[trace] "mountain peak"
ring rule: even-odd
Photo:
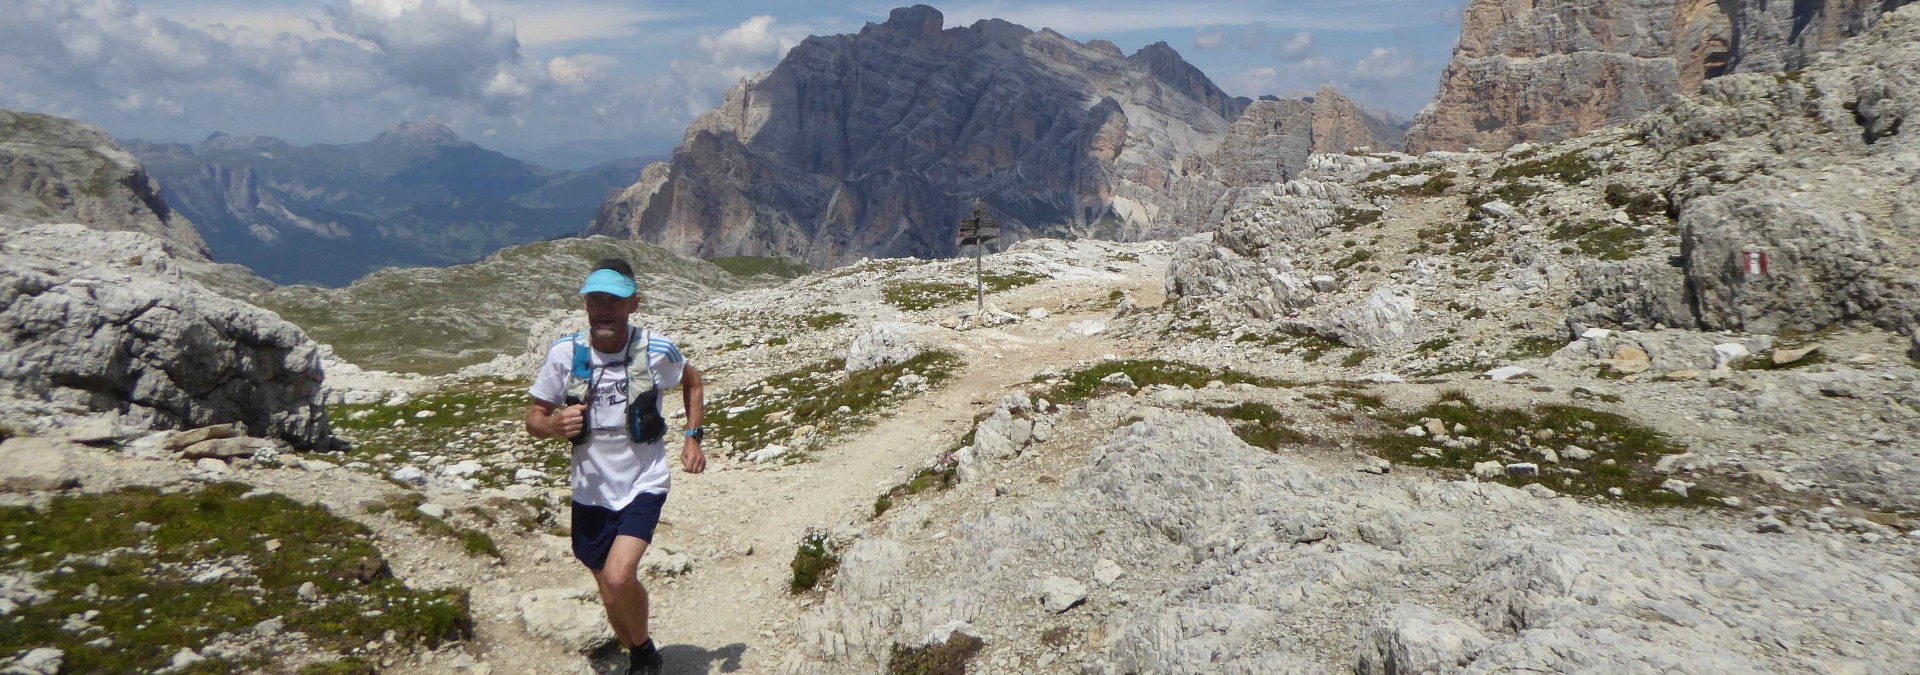
[[[450,128],[436,119],[430,117],[426,122],[420,123],[409,121],[403,121],[393,128],[383,132],[374,139],[374,143],[435,146],[457,144],[462,142],[458,135]]]
[[[892,9],[885,24],[899,32],[910,35],[929,36],[938,34],[943,28],[944,16],[937,8],[922,4]]]

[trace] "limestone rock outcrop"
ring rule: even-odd
[[[1374,130],[1389,128],[1363,114],[1336,92],[1324,89],[1311,102],[1230,98],[1166,44],[1151,45],[1128,57],[1107,41],[1076,42],[1049,30],[1034,31],[996,19],[945,29],[942,15],[929,6],[895,9],[887,22],[868,25],[857,34],[808,38],[771,72],[744,82],[691,126],[670,164],[648,168],[639,182],[605,204],[590,233],[636,237],[691,256],[782,255],[824,267],[872,256],[947,257],[958,251],[953,229],[975,197],[984,198],[1003,227],[1003,244],[1040,236],[1084,236],[1113,239],[1172,238],[1208,229],[1222,217],[1235,189],[1283,180],[1302,171],[1310,154],[1378,144]]]
[[[46,115],[0,110],[0,227],[17,227],[46,222],[79,222],[97,230],[143,232],[171,242],[190,254],[205,259],[209,251],[192,223],[172,210],[161,196],[159,184],[149,176],[141,162],[98,128],[76,121]]]
[[[295,326],[266,311],[215,294],[191,278],[161,240],[136,232],[98,232],[75,223],[0,230],[0,417],[17,429],[34,430],[90,413],[119,414],[123,423],[158,428],[193,428],[238,421],[252,435],[283,440],[298,448],[325,446],[332,440],[322,404],[321,349]]]
[[[1865,321],[1912,335],[1920,326],[1920,278],[1914,275],[1910,258],[1920,239],[1913,216],[1920,193],[1920,137],[1897,131],[1920,110],[1920,8],[1904,8],[1886,16],[1878,28],[1821,57],[1795,76],[1734,75],[1707,82],[1700,96],[1676,100],[1669,109],[1634,122],[1634,130],[1685,172],[1670,192],[1681,240],[1677,266],[1633,261],[1594,264],[1579,271],[1581,288],[1572,317],[1574,323],[1644,329],[1659,324],[1705,330],[1816,331],[1845,321]]]
[[[1442,78],[1437,100],[1418,116],[1406,142],[1410,151],[1502,149],[1519,142],[1559,141],[1652,112],[1680,95],[1698,93],[1704,81],[1725,75],[1805,69],[1815,55],[1871,28],[1882,17],[1907,1],[1818,3],[1704,2],[1693,0],[1622,0],[1603,3],[1550,1],[1476,0],[1465,11],[1461,40]]]

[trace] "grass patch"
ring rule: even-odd
[[[1306,399],[1331,403],[1345,403],[1357,408],[1369,410],[1377,410],[1385,407],[1385,400],[1379,396],[1349,388],[1336,388],[1329,392],[1311,392],[1304,395]]]
[[[1373,259],[1374,254],[1371,250],[1365,249],[1361,249],[1352,252],[1338,260],[1332,264],[1333,269],[1342,270],[1368,261]]]
[[[886,675],[965,675],[969,661],[984,648],[984,641],[957,631],[949,635],[947,640],[941,643],[908,648],[896,644],[892,648],[886,669]]]
[[[1552,178],[1567,184],[1575,184],[1597,175],[1599,169],[1576,152],[1569,152],[1552,158],[1514,163],[1502,167],[1494,173],[1493,180],[1509,180],[1526,177],[1543,178]]]
[[[303,667],[298,671],[299,675],[375,675],[380,671],[373,663],[359,657],[352,657],[344,659],[319,663],[314,663]]]
[[[810,314],[801,319],[802,323],[812,330],[819,331],[845,325],[851,321],[851,317],[843,313],[833,312],[835,313],[822,313]]]
[[[799,595],[815,590],[824,579],[831,576],[838,568],[840,561],[840,546],[826,531],[810,530],[803,538],[790,565],[792,576],[790,582],[790,594]]]
[[[418,393],[407,403],[396,406],[373,404],[328,406],[327,412],[332,430],[352,445],[343,457],[328,457],[330,461],[362,462],[382,475],[404,464],[423,466],[426,458],[433,455],[454,455],[450,449],[468,449],[488,470],[472,476],[482,487],[503,487],[514,482],[514,466],[539,466],[549,476],[543,485],[558,486],[565,483],[570,457],[563,441],[544,442],[532,449],[526,448],[523,422],[529,399],[524,384],[496,380],[465,384],[458,388]]]
[[[882,289],[883,301],[904,311],[917,311],[952,304],[975,297],[976,291],[973,286],[951,282],[924,282],[894,281],[885,283]]]
[[[1454,336],[1444,336],[1423,342],[1415,346],[1414,350],[1418,353],[1425,353],[1429,354],[1441,351],[1451,346],[1455,341]]]
[[[1090,399],[1099,393],[1102,379],[1116,373],[1123,373],[1141,388],[1157,385],[1180,387],[1202,388],[1210,381],[1219,380],[1228,385],[1244,383],[1264,387],[1285,387],[1290,383],[1231,370],[1217,370],[1180,362],[1150,359],[1108,361],[1097,364],[1065,376],[1062,382],[1035,396],[1059,405],[1070,405]]]
[[[926,351],[905,362],[846,374],[843,359],[833,359],[782,373],[714,398],[707,403],[704,422],[713,436],[731,443],[736,454],[774,443],[798,447],[872,425],[897,402],[905,399],[912,391],[895,388],[897,382],[909,373],[925,379],[929,387],[938,387],[951,379],[962,363],[960,356],[944,351]],[[814,434],[797,438],[794,434],[811,425]]]
[[[893,507],[897,500],[903,500],[909,497],[931,491],[944,492],[958,483],[957,468],[952,458],[954,450],[945,451],[933,466],[923,468],[908,480],[887,490],[877,497],[874,504],[873,518],[878,518]],[[973,443],[973,432],[970,431],[956,449]]]
[[[260,622],[280,616],[287,630],[307,633],[315,649],[343,654],[393,631],[396,644],[437,644],[471,637],[472,622],[464,590],[415,591],[393,578],[365,527],[316,506],[277,495],[253,494],[252,486],[228,481],[192,491],[168,493],[145,487],[53,499],[44,509],[0,506],[0,568],[14,575],[37,575],[34,583],[47,597],[18,608],[0,633],[0,655],[49,645],[65,651],[62,673],[151,673],[168,665],[175,651],[202,646],[222,633],[244,633]],[[269,664],[261,654],[234,661],[210,660],[194,672],[258,671]],[[68,617],[98,610],[86,630],[63,630]],[[301,602],[296,590],[309,582],[321,593],[319,602]],[[86,644],[100,637],[113,638],[110,648]],[[268,540],[278,540],[278,550],[267,551]]]
[[[957,303],[975,298],[977,291],[973,283],[937,281],[891,281],[882,286],[882,296],[884,301],[904,311],[918,311]],[[981,281],[987,293],[1000,292],[1033,284],[1049,278],[1043,275],[1020,271],[1010,273],[990,272],[983,273]]]
[[[1366,225],[1377,224],[1384,217],[1384,211],[1371,208],[1359,208],[1343,205],[1335,208],[1335,220],[1341,230],[1350,232]]]
[[[1278,453],[1283,446],[1296,446],[1314,443],[1317,439],[1288,426],[1288,420],[1277,410],[1268,404],[1256,402],[1247,402],[1228,407],[1207,408],[1209,414],[1230,420],[1230,425],[1235,434],[1249,445]]]
[[[1685,447],[1656,431],[1617,415],[1569,405],[1539,405],[1528,409],[1483,407],[1457,392],[1414,412],[1385,412],[1375,416],[1386,427],[1382,433],[1362,438],[1361,442],[1382,456],[1397,462],[1456,471],[1471,471],[1476,462],[1535,463],[1539,473],[1528,478],[1504,473],[1488,479],[1517,487],[1538,482],[1560,493],[1604,497],[1618,487],[1627,502],[1656,505],[1709,505],[1714,494],[1702,487],[1693,487],[1686,498],[1660,488],[1666,479],[1651,470],[1661,456],[1685,452]],[[1464,426],[1464,431],[1450,432],[1453,439],[1474,438],[1449,446],[1434,439],[1402,433],[1401,428],[1423,425],[1425,419],[1436,419],[1449,430]],[[1586,458],[1575,458],[1568,446],[1576,446],[1590,453]],[[1547,461],[1543,450],[1557,454],[1557,461]]]
[[[982,281],[988,293],[1000,292],[1030,285],[1046,280],[1048,276],[1022,271],[1017,271],[1010,273],[988,272],[983,273]]]
[[[1356,349],[1345,357],[1340,364],[1344,367],[1351,368],[1357,367],[1376,354],[1372,350],[1364,349]]]
[[[730,256],[709,259],[707,260],[734,276],[751,278],[762,274],[787,279],[799,278],[814,271],[813,267],[806,263],[781,256],[766,257],[746,256]]]
[[[1651,193],[1636,191],[1623,184],[1611,183],[1604,188],[1604,200],[1610,207],[1623,209],[1631,215],[1646,217],[1668,217],[1665,201],[1658,196]]]
[[[1508,352],[1508,358],[1513,359],[1538,358],[1545,358],[1567,346],[1568,341],[1554,336],[1527,336],[1516,340]]]
[[[1548,235],[1552,240],[1573,242],[1583,253],[1612,261],[1625,261],[1637,255],[1644,249],[1648,235],[1635,227],[1617,224],[1604,220],[1588,220],[1577,223],[1564,221],[1556,223]]]
[[[409,491],[388,497],[385,501],[369,505],[367,509],[370,514],[388,514],[396,520],[414,525],[423,531],[459,541],[467,555],[477,557],[483,555],[502,560],[502,555],[496,544],[488,534],[480,530],[460,527],[422,512],[418,508],[427,502],[426,495],[416,492]]]

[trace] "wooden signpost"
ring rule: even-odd
[[[959,233],[959,246],[973,245],[976,262],[976,293],[977,297],[976,322],[981,321],[984,316],[983,254],[985,245],[997,240],[999,235],[998,221],[988,217],[984,201],[977,199],[972,204],[971,217],[960,220]]]

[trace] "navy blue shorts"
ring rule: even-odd
[[[650,543],[659,520],[667,497],[666,493],[642,493],[620,511],[573,502],[571,512],[571,538],[574,556],[587,567],[597,572],[603,568],[617,535],[631,536]]]

